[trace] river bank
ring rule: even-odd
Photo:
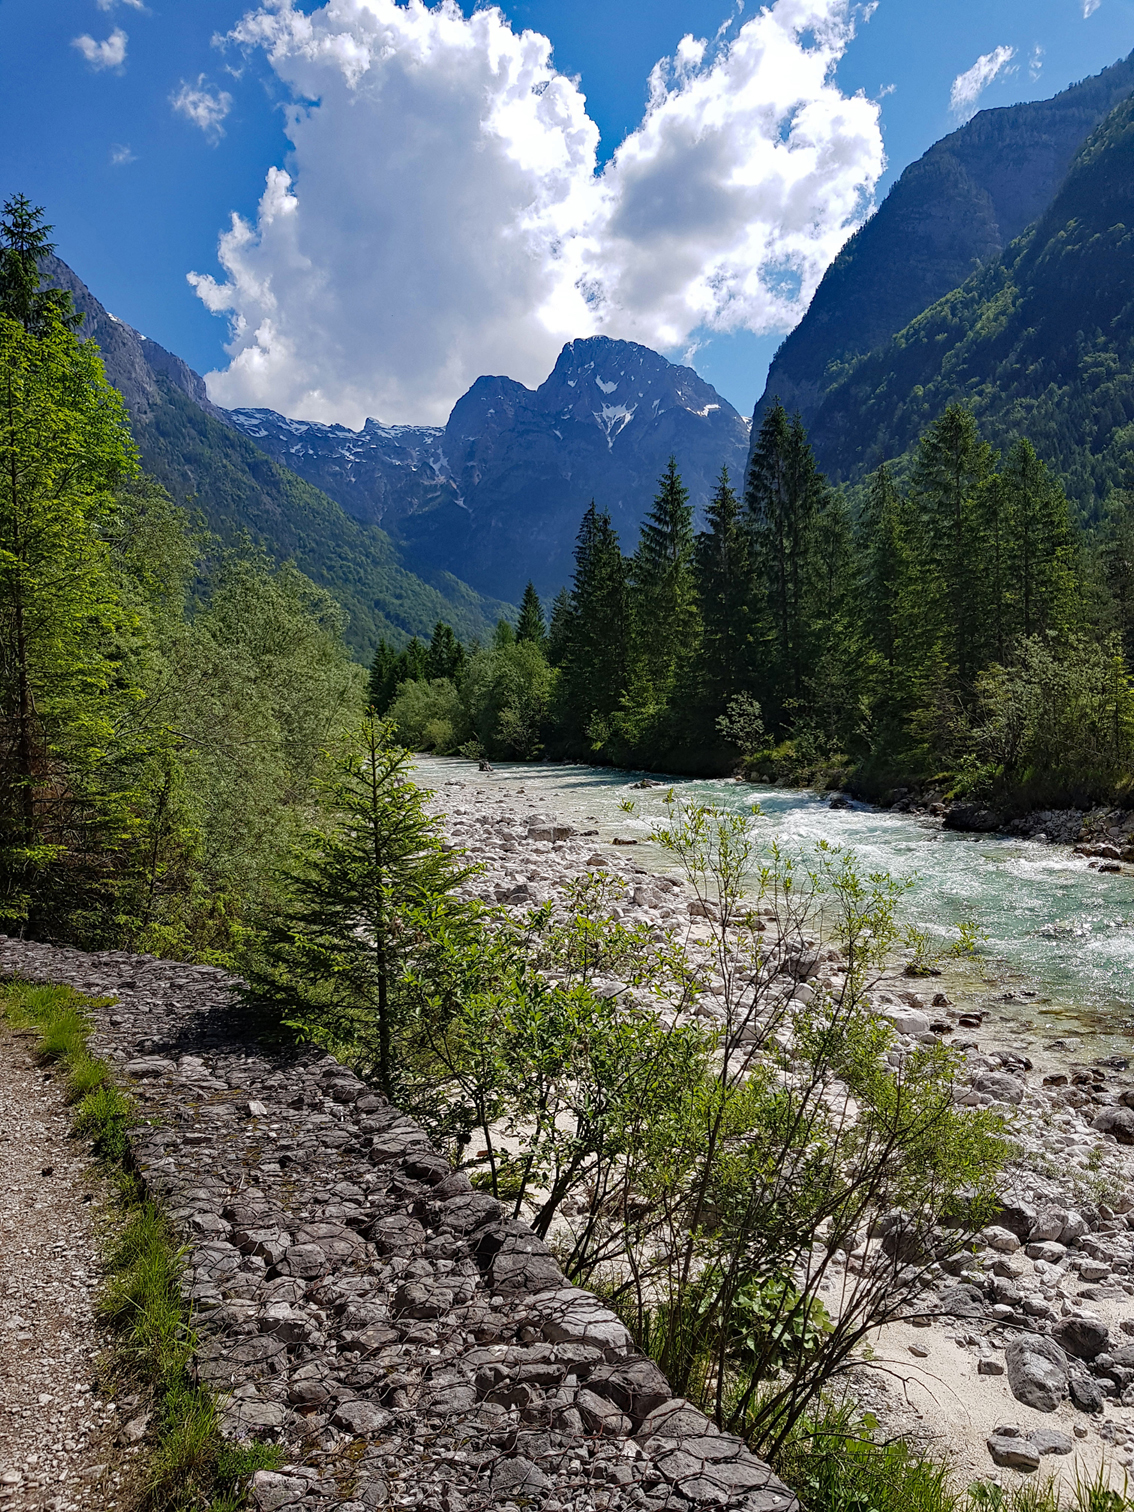
[[[1134,1466],[1134,1236],[1127,1215],[1134,1212],[1134,1086],[1125,1057],[1096,1035],[1057,1035],[1034,1045],[1038,992],[1022,987],[993,1015],[985,1002],[989,981],[972,971],[914,980],[899,959],[872,985],[871,1005],[894,1026],[891,1054],[899,1060],[920,1043],[944,1039],[961,1053],[956,1099],[963,1105],[996,1107],[1008,1114],[1021,1152],[1011,1171],[1002,1214],[972,1252],[940,1275],[926,1309],[936,1315],[926,1328],[896,1323],[878,1333],[873,1346],[886,1371],[857,1380],[855,1392],[892,1433],[916,1437],[946,1453],[959,1480],[1013,1472],[1011,1467],[1057,1469],[1068,1482],[1093,1475],[1102,1465]],[[710,1022],[723,1012],[712,977],[712,924],[647,833],[663,792],[579,770],[559,776],[559,809],[529,767],[484,774],[467,765],[434,761],[422,772],[450,839],[484,868],[469,889],[486,900],[521,909],[559,901],[570,880],[600,870],[624,885],[619,911],[626,920],[677,935],[706,986],[688,1013]],[[839,990],[843,978],[838,952],[817,937],[810,966],[791,991]],[[1086,887],[1130,884],[1090,870],[1086,857],[1065,861]],[[953,843],[964,866],[977,854],[972,842],[945,833],[938,817],[935,841],[919,835],[922,845]],[[844,1283],[869,1258],[872,1242],[843,1260]],[[807,807],[808,820],[841,818],[827,797]],[[641,794],[643,812],[622,807]],[[832,1306],[841,1282],[832,1278]]]

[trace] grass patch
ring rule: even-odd
[[[90,1141],[101,1170],[117,1191],[120,1221],[104,1255],[105,1276],[97,1311],[116,1336],[112,1370],[118,1386],[129,1384],[151,1401],[154,1442],[146,1465],[137,1505],[148,1512],[236,1512],[244,1506],[247,1481],[257,1469],[278,1467],[285,1456],[273,1445],[233,1446],[221,1438],[216,1400],[209,1390],[192,1382],[189,1371],[197,1341],[179,1289],[184,1253],[176,1245],[167,1214],[149,1198],[129,1163],[128,1130],[139,1120],[132,1101],[113,1082],[110,1065],[89,1053],[90,1010],[112,1000],[91,1001],[67,987],[11,982],[0,985],[0,1011],[13,1028],[38,1034],[37,1059],[64,1069],[67,1101],[74,1106],[72,1133]]]
[[[980,1480],[963,1491],[950,1484],[947,1463],[903,1440],[880,1440],[877,1420],[847,1404],[824,1404],[812,1418],[801,1423],[778,1457],[775,1469],[810,1512],[1133,1512],[1125,1476],[1120,1490],[1112,1486],[1103,1470],[1090,1481],[1077,1480],[1074,1490],[1061,1489],[1053,1476],[1019,1476],[1013,1472],[1007,1485]]]

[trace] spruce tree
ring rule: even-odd
[[[430,923],[457,910],[454,889],[471,873],[446,854],[436,822],[424,812],[424,793],[411,782],[412,755],[391,742],[391,727],[369,714],[321,784],[321,822],[305,834],[284,877],[285,897],[266,933],[260,963],[251,976],[252,994],[281,1013],[311,1022],[334,1043],[361,1044],[371,1050],[379,1081],[388,1097],[396,1093],[399,1026],[405,1007],[404,977],[427,949]]]
[[[676,466],[676,459],[671,455],[651,509],[641,525],[639,544],[630,568],[634,671],[647,682],[652,704],[665,704],[680,672],[696,648],[699,626],[694,559],[693,510]]]
[[[1009,594],[1008,634],[1029,636],[1049,630],[1068,632],[1076,618],[1075,558],[1076,544],[1069,503],[1063,489],[1037,455],[1030,441],[1021,438],[1011,446],[999,477],[1005,508],[1005,548]]]
[[[777,704],[781,716],[788,702],[801,700],[809,659],[809,610],[812,600],[815,518],[824,505],[826,487],[798,416],[791,422],[778,400],[764,418],[751,458],[745,493],[746,512],[753,539],[757,569],[767,597],[771,631],[771,652],[767,694],[760,702]]]
[[[465,663],[465,653],[451,626],[440,620],[435,627],[425,658],[424,673],[427,680],[446,679],[456,684],[459,680]]]
[[[602,740],[604,726],[618,708],[628,682],[629,618],[626,564],[608,513],[598,511],[593,500],[581,523],[575,550],[575,562],[563,664],[565,700],[573,739]]]
[[[547,640],[547,654],[550,664],[555,667],[562,667],[566,658],[571,630],[572,611],[570,592],[565,588],[561,588],[553,601]]]
[[[371,706],[379,715],[384,714],[391,704],[396,693],[398,671],[400,662],[399,653],[384,638],[379,641],[371,663],[369,681],[369,697]]]
[[[956,668],[962,690],[969,688],[995,641],[996,586],[980,568],[988,541],[988,523],[982,496],[991,479],[995,460],[991,447],[981,438],[972,412],[961,404],[951,404],[922,436],[914,463],[913,490],[926,526],[929,551],[944,588],[948,644],[943,650]]]
[[[530,580],[524,590],[516,632],[516,641],[521,642],[529,642],[543,649],[547,639],[547,633],[542,606],[533,584]]]
[[[758,648],[763,627],[761,619],[762,596],[755,575],[751,537],[743,521],[741,503],[731,485],[727,467],[722,467],[718,484],[706,512],[709,529],[696,539],[695,570],[702,625],[697,678],[711,712],[719,715],[736,695],[752,690],[756,677]]]
[[[0,219],[0,314],[19,323],[31,336],[43,336],[56,327],[73,330],[81,324],[83,316],[74,312],[69,294],[59,289],[41,289],[40,261],[56,249],[49,237],[53,227],[43,222],[43,206],[35,206],[21,193],[5,201]]]

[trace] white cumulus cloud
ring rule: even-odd
[[[89,35],[82,35],[73,39],[72,44],[95,70],[120,68],[125,62],[128,39],[127,34],[119,28],[115,28],[106,40],[99,42]]]
[[[116,144],[111,148],[110,161],[113,166],[120,166],[127,165],[137,160],[136,155],[128,144]]]
[[[1083,0],[1083,18],[1087,19],[1100,7],[1102,0]]]
[[[388,421],[437,421],[478,374],[496,372],[538,384],[567,338],[602,333],[672,350],[704,331],[786,329],[798,319],[828,264],[866,212],[884,161],[877,103],[840,92],[832,72],[854,32],[847,0],[777,0],[726,38],[686,39],[652,71],[645,117],[600,172],[595,165],[598,135],[579,84],[554,69],[550,40],[534,31],[515,32],[495,7],[464,16],[453,0],[428,7],[419,0],[331,0],[305,15],[288,0],[268,0],[243,18],[229,40],[263,52],[295,101],[286,120],[292,151],[286,166],[270,169],[254,225],[235,215],[218,248],[225,280],[189,275],[204,303],[231,319],[230,365],[209,377],[210,394],[222,405],[266,405],[292,415],[358,424],[370,414]]]
[[[1001,45],[991,52],[980,56],[971,68],[957,76],[951,85],[950,105],[953,112],[965,122],[976,113],[979,96],[996,78],[1008,68],[1015,55],[1015,48]]]
[[[203,131],[214,143],[224,135],[223,122],[231,110],[232,97],[228,92],[207,87],[203,73],[194,86],[183,81],[179,90],[170,95],[170,102],[174,111],[184,116]]]

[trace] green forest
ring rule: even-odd
[[[1134,735],[1134,701],[1128,667],[1134,633],[1134,496],[1115,488],[1095,529],[1083,531],[1060,483],[1022,438],[1001,455],[984,440],[970,410],[953,404],[922,435],[899,481],[885,465],[856,489],[834,489],[818,469],[803,426],[777,405],[765,416],[742,489],[723,472],[700,533],[674,460],[665,473],[633,554],[626,555],[608,517],[591,506],[580,523],[573,583],[555,599],[548,617],[530,586],[516,627],[501,621],[491,646],[462,646],[442,623],[428,646],[415,641],[400,653],[380,645],[371,673],[371,697],[412,747],[514,760],[542,755],[697,773],[745,772],[754,778],[848,784],[878,798],[897,786],[938,787],[945,796],[977,795],[1010,806],[1089,802],[1124,789]]]

